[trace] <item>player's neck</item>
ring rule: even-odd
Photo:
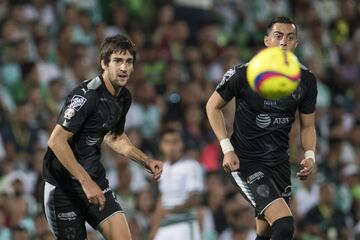
[[[102,76],[104,82],[107,89],[110,93],[111,95],[116,96],[119,94],[122,88],[123,87],[118,87],[113,85],[108,76],[106,73],[103,73]]]

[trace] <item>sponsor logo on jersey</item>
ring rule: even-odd
[[[61,220],[64,221],[68,221],[75,220],[77,215],[76,214],[76,213],[72,211],[70,212],[60,213],[56,216]]]
[[[67,108],[64,113],[64,118],[69,120],[70,119],[75,115],[75,109],[71,108]]]
[[[271,123],[271,119],[269,115],[267,114],[259,114],[256,118],[256,125],[261,128],[265,128],[269,126]]]
[[[88,146],[92,146],[96,144],[100,139],[99,137],[93,137],[87,136],[86,139],[86,143]]]
[[[251,184],[256,181],[259,180],[264,177],[264,173],[260,171],[256,172],[248,177],[247,179],[247,183],[250,184]]]
[[[278,117],[280,118],[275,118],[273,122],[274,125],[279,125],[288,124],[290,121],[288,117]]]
[[[217,88],[218,88],[225,84],[231,77],[232,76],[234,75],[236,71],[235,72],[235,68],[232,68],[228,70],[223,76],[222,81],[218,84]]]
[[[76,109],[74,110],[79,111],[83,105],[84,105],[87,100],[85,97],[78,95],[74,95],[71,100],[71,102],[69,106],[69,108]]]

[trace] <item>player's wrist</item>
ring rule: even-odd
[[[224,155],[230,152],[233,152],[234,150],[234,148],[232,144],[231,143],[229,138],[225,138],[221,140],[220,143],[221,148]]]
[[[312,150],[307,150],[304,155],[305,157],[305,159],[311,159],[315,165],[315,152]]]
[[[144,167],[147,167],[148,168],[153,160],[149,157],[148,157],[144,159],[143,163]]]

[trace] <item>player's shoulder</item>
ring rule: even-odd
[[[71,93],[71,94],[75,94],[80,95],[86,98],[91,98],[98,95],[95,93],[99,90],[102,83],[100,78],[99,77],[95,77],[95,78],[83,81],[83,82],[74,89]]]
[[[248,63],[244,63],[242,64],[238,64],[232,67],[225,72],[224,76],[228,76],[231,77],[232,75],[236,75],[244,73],[246,70]]]
[[[315,76],[311,71],[311,70],[301,63],[300,64],[301,72],[301,76],[303,80],[308,81],[316,81],[316,77]]]
[[[85,104],[89,106],[95,106],[99,96],[96,92],[98,80],[97,81],[95,77],[94,79],[84,81],[70,92],[67,97],[67,101],[70,105],[69,106],[77,111],[85,105]],[[100,81],[100,86],[101,84],[101,79]]]
[[[245,72],[246,66],[245,64],[239,64],[232,67],[225,72],[222,79],[217,88],[221,88],[224,84],[231,80],[233,80],[237,81],[243,77]]]

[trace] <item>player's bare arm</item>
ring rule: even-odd
[[[66,130],[59,125],[56,125],[48,141],[48,145],[52,150],[61,163],[80,183],[90,203],[99,205],[100,212],[103,208],[105,203],[105,198],[103,193],[98,185],[94,182],[86,171],[79,163],[76,159],[68,143],[68,139],[70,139],[74,134]]]
[[[114,137],[110,132],[105,136],[104,140],[115,152],[119,153],[128,158],[142,165],[146,168],[152,173],[155,180],[159,180],[162,172],[163,165],[161,161],[156,160],[152,159],[145,154],[139,149],[133,145],[128,137],[125,133]]]
[[[225,125],[224,117],[222,112],[222,108],[228,103],[220,96],[220,94],[215,91],[211,96],[208,101],[206,105],[206,110],[209,122],[219,142],[225,141],[225,147],[223,144],[222,146],[224,154],[223,167],[226,172],[231,172],[239,169],[240,165],[239,160],[234,151],[228,140],[228,134]]]
[[[315,157],[313,153],[315,152],[316,145],[316,141],[315,118],[315,113],[309,114],[304,114],[300,113],[300,134],[302,146],[304,150],[305,154],[305,158],[300,162],[301,169],[297,174],[297,176],[301,179],[306,179],[306,177],[312,173],[315,169]]]

